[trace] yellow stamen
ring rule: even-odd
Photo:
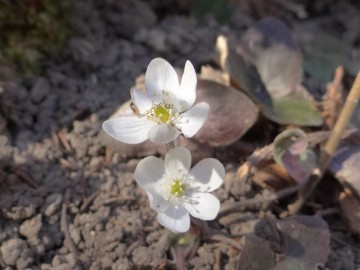
[[[177,197],[180,197],[184,195],[185,193],[186,185],[179,180],[177,180],[179,179],[175,180],[171,186],[170,193],[173,195]]]

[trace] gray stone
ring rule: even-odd
[[[41,214],[39,214],[34,217],[34,218],[26,220],[21,224],[20,229],[20,234],[21,234],[29,239],[37,238],[40,230],[42,226],[42,218]]]
[[[33,259],[32,254],[27,245],[25,241],[17,238],[13,239],[10,239],[3,243],[0,249],[5,264],[12,266],[16,266],[19,268],[25,268],[29,266],[33,261]]]
[[[59,210],[61,204],[63,199],[63,195],[60,193],[54,193],[50,195],[46,198],[44,209],[44,212],[46,216],[50,216],[54,214],[55,212]]]
[[[36,103],[38,103],[44,99],[49,93],[50,89],[50,86],[48,82],[45,78],[43,78],[39,77],[33,86],[31,90],[30,96],[32,101]]]

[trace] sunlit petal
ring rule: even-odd
[[[189,110],[184,113],[180,115],[179,119],[176,122],[176,126],[181,130],[185,137],[189,138],[190,137],[194,136],[200,129],[203,125],[207,117],[209,110],[209,106],[206,102],[202,102],[197,104]]]
[[[130,92],[132,100],[140,114],[144,114],[145,112],[151,108],[152,104],[151,100],[149,100],[145,93],[141,90],[134,88],[132,88]]]
[[[151,129],[148,135],[150,140],[155,143],[168,143],[176,139],[180,133],[180,131],[176,128],[170,125],[164,124],[155,124]]]
[[[177,92],[175,93],[178,99],[183,111],[190,109],[193,105],[195,101],[196,97],[196,90],[197,78],[195,70],[193,66],[190,61],[187,61],[185,65],[184,71],[180,85],[180,86]]]
[[[162,91],[166,91],[173,92],[178,90],[179,86],[179,81],[176,72],[172,66],[165,60],[161,58],[155,58],[149,63],[145,76],[145,85],[148,97],[152,100],[157,102],[161,101]]]
[[[189,214],[185,208],[183,207],[170,206],[164,213],[159,213],[158,216],[158,220],[160,224],[167,228],[171,231],[175,233],[182,233],[188,231],[190,227],[190,218]]]
[[[194,194],[190,199],[190,203],[185,203],[185,207],[188,212],[194,217],[204,220],[211,220],[215,219],[219,211],[220,207],[220,203],[218,199],[213,195],[209,193],[197,193],[199,194]]]
[[[191,155],[189,150],[183,147],[176,147],[176,148],[169,150],[166,155],[165,160],[165,169],[168,175],[176,173],[179,171],[181,171],[187,175],[190,169],[191,163]]]
[[[208,158],[203,160],[202,160],[194,166],[191,170],[190,175],[194,177],[197,181],[194,181],[194,185],[199,191],[204,192],[210,192],[216,190],[223,182],[225,174],[225,170],[223,165],[217,160],[213,158]]]
[[[140,118],[136,116],[120,116],[115,118],[112,118],[104,122],[102,126],[105,132],[112,137],[117,140],[124,143],[133,144],[137,144],[143,142],[148,139],[149,132],[156,124],[144,117]]]

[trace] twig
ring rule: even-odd
[[[215,234],[209,237],[211,238],[208,239],[215,240],[220,242],[224,242],[231,245],[233,247],[239,250],[243,249],[242,248],[242,245],[233,239],[225,235],[221,234]]]
[[[64,147],[67,152],[72,152],[72,148],[69,143],[67,139],[66,138],[65,134],[63,130],[62,130],[58,132],[57,131],[57,135],[60,141]]]
[[[39,188],[39,186],[30,176],[26,175],[23,171],[18,170],[14,169],[16,170],[13,170],[13,173],[20,178],[20,180],[24,181],[27,184],[31,187],[37,189],[35,188]]]
[[[221,260],[222,258],[222,253],[220,248],[218,247],[215,251],[215,259],[214,270],[221,270],[222,268]]]
[[[88,209],[90,205],[99,194],[100,192],[100,190],[99,190],[97,191],[96,191],[88,197],[86,201],[81,205],[80,209],[80,213],[82,213]]]
[[[254,198],[243,201],[232,203],[228,205],[223,205],[218,215],[218,217],[220,217],[229,214],[230,212],[237,211],[242,208],[245,207],[260,203],[270,202],[275,201],[288,196],[292,194],[297,192],[303,185],[296,185],[298,186],[293,186],[282,190],[265,198]]]
[[[323,103],[323,109],[324,113],[323,114],[325,118],[325,121],[328,127],[333,128],[336,122],[336,118],[339,114],[340,110],[343,105],[342,96],[342,87],[341,83],[343,79],[344,73],[344,67],[340,66],[336,68],[334,77],[332,82],[327,85],[326,97]]]
[[[343,108],[332,131],[328,140],[324,147],[320,153],[319,163],[319,167],[311,177],[302,190],[300,190],[298,199],[292,204],[288,206],[289,213],[294,214],[298,212],[318,184],[321,179],[331,160],[334,155],[342,136],[357,105],[360,97],[360,71],[356,77],[351,89],[346,100]]]
[[[81,262],[79,260],[79,253],[72,240],[70,234],[68,226],[67,217],[67,206],[69,202],[70,197],[70,193],[69,189],[67,189],[64,196],[64,199],[62,207],[61,216],[61,227],[65,237],[64,244],[66,245],[70,252],[73,256],[75,260],[75,264],[80,267],[82,266]]]

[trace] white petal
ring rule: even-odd
[[[177,208],[173,205],[168,208],[166,212],[158,214],[158,220],[160,224],[167,228],[171,231],[175,233],[182,233],[188,231],[190,228],[190,218],[189,214],[184,207],[179,207]]]
[[[134,177],[137,183],[146,191],[148,198],[150,202],[150,206],[155,210],[159,212],[164,212],[170,205],[168,201],[164,197],[162,194],[162,191],[160,187],[161,180],[164,174],[165,170],[164,161],[156,157],[150,156],[140,161],[137,166],[134,173]]]
[[[180,131],[175,127],[169,125],[163,124],[155,124],[151,129],[149,133],[149,138],[152,142],[156,143],[160,143],[163,144],[168,143],[176,139],[180,133]]]
[[[209,105],[205,102],[202,102],[197,104],[189,110],[179,116],[179,117],[175,124],[181,130],[185,137],[189,138],[196,134],[200,129],[203,125],[207,117],[209,109]]]
[[[150,120],[144,117],[140,118],[136,116],[119,116],[121,117],[112,118],[104,122],[102,126],[105,132],[115,139],[121,142],[131,144],[137,144],[145,141],[148,137],[149,132],[154,125],[157,125]]]
[[[165,168],[164,161],[160,159],[153,156],[149,156],[140,161],[137,166],[134,173],[134,176],[138,184],[142,187],[147,191],[147,185],[152,186],[160,180],[161,180],[164,174],[165,170]]]
[[[194,177],[196,180],[193,185],[199,192],[210,192],[216,190],[223,182],[225,174],[225,170],[223,165],[217,160],[213,158],[204,159],[195,165],[191,170],[190,175]]]
[[[180,110],[179,102],[176,97],[174,93],[170,92],[166,93],[168,94],[162,95],[161,99],[161,103],[162,102],[173,105],[173,113],[179,112]]]
[[[204,220],[211,220],[215,219],[219,211],[220,207],[220,203],[218,199],[213,195],[209,193],[199,193],[190,198],[190,203],[185,203],[185,207],[186,209],[193,217],[198,218]]]
[[[157,102],[160,100],[161,96],[163,90],[172,92],[176,92],[179,87],[179,82],[177,74],[173,67],[165,60],[161,58],[157,58],[152,60],[148,66],[145,76],[145,85],[147,93],[148,98]]]
[[[184,105],[183,106],[182,112],[183,111],[187,110],[192,107],[195,101],[196,97],[196,90],[197,78],[195,70],[193,66],[190,61],[187,61],[185,65],[184,71],[180,85],[179,90],[175,93],[179,101],[180,105]]]
[[[145,112],[151,108],[152,104],[152,102],[151,102],[143,91],[135,88],[132,88],[130,92],[132,100],[136,106],[141,115],[142,114],[146,113]]]
[[[191,163],[191,155],[189,150],[183,147],[177,147],[168,151],[165,157],[165,169],[168,175],[172,175],[177,172],[181,171],[186,175],[187,175],[190,169]]]
[[[146,191],[148,198],[149,199],[151,208],[155,210],[159,213],[162,213],[166,211],[171,205],[161,194],[156,191],[149,188],[147,192]]]

